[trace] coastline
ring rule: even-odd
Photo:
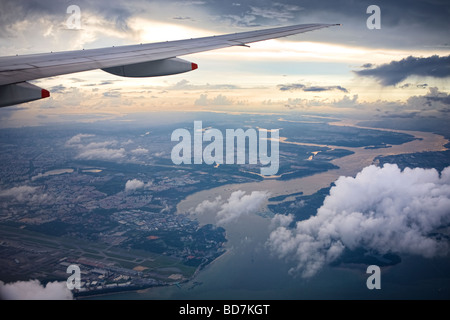
[[[340,168],[309,176],[285,181],[278,181],[274,179],[266,179],[259,182],[232,184],[222,186],[197,192],[186,197],[177,204],[177,213],[186,213],[204,200],[214,200],[219,193],[224,199],[234,191],[241,190],[249,192],[257,190],[268,190],[273,191],[271,197],[284,196],[301,192],[305,195],[310,195],[333,182],[342,175],[354,175],[366,166],[372,164],[377,156],[391,155],[432,151],[444,151],[448,149],[444,146],[450,141],[441,135],[427,132],[399,130],[391,130],[395,132],[400,132],[412,135],[416,138],[413,141],[387,148],[374,149],[338,147],[344,149],[348,149],[356,153],[330,161]],[[199,277],[204,278],[208,274],[223,270],[226,258],[230,258],[234,248],[243,232],[236,231],[237,226],[226,226],[226,237],[228,241],[224,245],[224,252],[208,263],[197,269],[192,276],[181,283],[192,283],[192,287],[184,287],[180,295],[186,294],[184,290],[190,290],[199,285],[195,282]],[[161,288],[165,294],[169,296],[178,295],[178,291],[168,290],[161,287],[173,287],[174,283],[163,286],[144,288],[131,291],[144,296],[141,298],[154,299],[149,293],[152,288]],[[190,217],[196,219],[201,224],[216,224],[216,218],[214,214],[207,215],[191,214]],[[268,224],[268,219],[262,218],[265,224]],[[103,295],[113,295],[118,293],[114,292]],[[213,268],[210,272],[201,272]],[[381,129],[379,130],[392,131],[389,129]],[[351,125],[347,121],[344,125]],[[366,127],[368,129],[379,129]],[[296,144],[302,143],[292,142]]]
[[[414,136],[415,140],[399,145],[394,145],[390,148],[368,149],[364,147],[346,147],[296,142],[287,141],[287,138],[280,137],[280,143],[288,143],[292,144],[345,149],[354,152],[352,154],[332,160],[331,163],[340,168],[330,170],[312,175],[283,181],[269,178],[256,182],[229,184],[222,186],[197,192],[186,197],[177,204],[177,213],[185,213],[200,203],[205,200],[213,201],[216,197],[220,195],[224,198],[229,197],[233,191],[243,190],[247,192],[258,191],[271,191],[271,197],[280,196],[301,192],[305,195],[310,195],[316,192],[322,188],[327,187],[341,176],[353,176],[367,166],[372,164],[377,156],[382,156],[435,151],[444,151],[448,149],[444,146],[450,142],[450,141],[441,135],[429,132],[400,130],[370,127],[362,127],[355,124],[357,121],[347,120],[349,121],[333,122],[329,125],[346,126],[353,126],[357,128],[371,129],[383,131],[388,131],[408,134]],[[207,218],[196,215],[195,218],[205,221],[205,223],[215,223],[214,217]]]
[[[229,252],[229,249],[223,247],[223,250],[217,253],[212,260],[204,261],[197,267],[192,276],[176,282],[152,285],[141,285],[143,286],[136,285],[120,287],[108,288],[104,288],[97,290],[91,290],[73,293],[74,299],[79,300],[94,298],[98,297],[107,296],[124,293],[129,293],[133,292],[141,294],[145,294],[150,290],[154,288],[169,287],[177,286],[194,281],[201,271],[205,269],[217,261],[223,256]]]

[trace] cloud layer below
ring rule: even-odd
[[[22,203],[33,203],[38,204],[40,203],[45,204],[52,200],[48,194],[40,192],[39,188],[37,187],[28,186],[24,185],[24,186],[13,187],[5,190],[0,190],[0,199],[6,204],[6,200],[2,198],[14,199],[16,201]]]
[[[289,272],[306,278],[314,276],[321,268],[337,259],[343,252],[345,248],[352,250],[360,247],[383,254],[388,252],[417,255],[428,258],[448,254],[448,242],[432,235],[437,229],[450,223],[450,167],[445,168],[441,175],[434,169],[406,169],[402,171],[395,165],[386,165],[382,168],[372,166],[366,167],[355,177],[340,177],[337,181],[315,216],[303,221],[297,222],[295,228],[287,227],[294,219],[276,218],[281,223],[271,234],[267,244],[275,254],[296,264]]]
[[[192,212],[196,214],[213,213],[217,213],[216,217],[218,225],[224,225],[237,220],[241,216],[257,212],[267,200],[269,196],[269,193],[265,191],[254,191],[250,194],[245,194],[245,191],[240,190],[232,193],[228,199],[224,201],[220,195],[213,201],[206,200],[199,204]]]
[[[143,181],[136,179],[131,179],[133,180],[128,180],[125,185],[125,190],[126,192],[130,192],[134,191],[138,189],[144,188],[145,185]]]
[[[32,280],[28,281],[20,281],[6,284],[0,280],[0,299],[5,300],[72,300],[73,298],[72,292],[68,289],[65,282],[50,282],[45,286],[41,284],[39,280]]]
[[[76,158],[86,160],[120,160],[124,159],[126,155],[124,148],[117,148],[118,142],[114,140],[109,141],[97,142],[83,143],[86,138],[96,137],[95,135],[87,134],[79,134],[74,136],[65,143],[67,147],[75,148],[79,150],[79,152]]]

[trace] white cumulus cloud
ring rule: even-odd
[[[117,148],[118,142],[115,140],[104,141],[98,142],[91,142],[83,145],[83,138],[95,137],[95,135],[89,134],[78,134],[70,138],[66,143],[67,147],[75,148],[79,150],[78,154],[76,156],[77,159],[94,160],[121,160],[126,157],[126,153],[124,148]]]
[[[117,160],[125,158],[125,150],[124,148],[114,149],[110,148],[106,148],[100,147],[102,148],[86,148],[76,156],[77,159],[96,160]]]
[[[212,212],[221,206],[224,202],[221,196],[217,196],[214,201],[205,200],[199,204],[198,203],[197,207],[192,211],[197,214],[202,214],[210,212]]]
[[[223,225],[235,220],[242,215],[256,213],[268,199],[269,193],[265,191],[254,191],[250,194],[245,194],[245,191],[240,190],[232,193],[228,200],[224,200],[219,196],[212,201],[205,200],[196,207],[193,211],[194,213],[201,214],[208,212],[217,212],[216,218],[218,225]]]
[[[73,298],[72,292],[68,289],[65,282],[49,282],[45,286],[41,284],[39,280],[32,280],[28,281],[20,281],[6,284],[0,280],[0,299],[5,300],[72,300]]]
[[[139,155],[146,154],[150,151],[149,150],[144,148],[138,147],[140,148],[137,148],[131,151],[131,153]]]
[[[78,134],[74,136],[66,142],[66,145],[70,145],[77,144],[81,143],[82,138],[93,137],[96,135],[90,134]]]
[[[295,228],[288,228],[285,222],[271,232],[267,245],[280,257],[292,261],[296,264],[290,271],[305,278],[313,276],[325,265],[334,261],[341,255],[345,248],[352,250],[359,247],[377,251],[382,254],[389,252],[433,257],[448,254],[448,242],[432,235],[437,229],[450,223],[450,167],[444,169],[441,175],[434,169],[408,168],[402,171],[395,165],[387,164],[382,168],[374,166],[365,167],[356,177],[340,177],[330,191],[316,215],[306,220],[297,222]]]
[[[0,191],[0,198],[12,198],[19,202],[28,202],[39,203],[44,202],[49,200],[51,198],[46,194],[40,193],[38,187],[24,186],[17,186],[19,187],[14,187]]]
[[[0,197],[12,197],[19,201],[23,201],[30,198],[36,192],[38,188],[37,187],[25,186],[18,186],[20,187],[15,187],[7,189],[0,191]]]
[[[145,185],[146,184],[142,181],[137,179],[131,179],[133,180],[128,180],[125,185],[125,191],[128,192],[143,188]]]

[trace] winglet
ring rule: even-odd
[[[50,97],[50,93],[49,91],[45,89],[41,89],[41,98],[46,98]]]
[[[50,96],[50,91],[46,90],[34,85],[27,82],[22,82],[6,85],[0,86],[0,107],[4,107],[8,106],[22,103],[41,99],[46,98]]]

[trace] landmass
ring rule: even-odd
[[[226,242],[226,229],[209,224],[201,226],[188,213],[180,214],[176,212],[177,204],[190,194],[219,186],[262,181],[258,165],[174,165],[169,157],[173,144],[169,136],[175,128],[192,126],[192,122],[150,128],[138,125],[118,127],[109,123],[99,124],[95,127],[81,124],[63,126],[30,127],[0,130],[0,201],[0,280],[7,282],[22,280],[37,279],[44,283],[57,280],[64,281],[68,278],[67,267],[73,264],[80,266],[82,273],[82,287],[75,292],[76,296],[146,288],[154,286],[176,285],[193,279],[199,271],[225,252]],[[315,174],[338,168],[330,162],[353,153],[345,146],[362,147],[384,146],[412,141],[414,137],[406,134],[364,129],[332,126],[325,122],[299,123],[276,120],[269,116],[258,119],[258,125],[267,128],[280,128],[280,134],[292,141],[306,144],[280,143],[280,169],[275,179],[283,181]],[[316,212],[329,190],[325,188],[313,195],[305,196],[299,193],[271,198],[269,208],[275,212],[293,214],[297,221],[308,218]],[[248,126],[251,116],[241,118],[242,123],[236,123],[236,118],[224,115],[208,124],[219,129],[242,127]],[[307,144],[342,146],[342,148],[311,145]]]

